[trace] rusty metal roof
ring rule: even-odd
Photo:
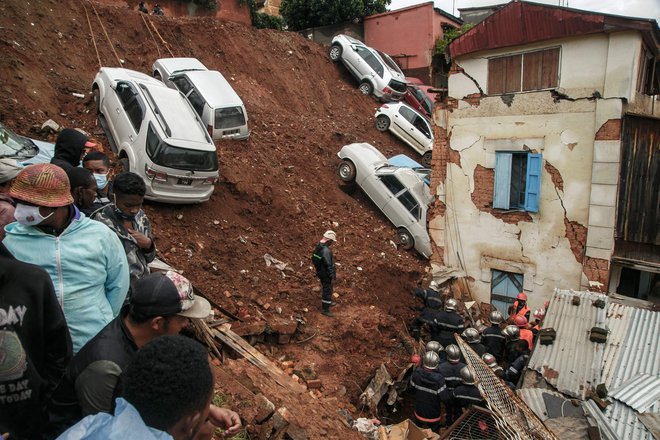
[[[484,50],[524,45],[535,42],[602,32],[632,29],[642,32],[647,45],[657,55],[659,51],[660,30],[656,21],[652,19],[626,17],[523,1],[512,1],[492,14],[473,28],[452,42],[449,47],[449,52],[452,58]]]
[[[660,413],[659,389],[660,379],[660,312],[648,307],[648,303],[631,301],[616,296],[556,289],[544,321],[544,328],[554,328],[558,334],[552,345],[536,345],[527,367],[539,372],[551,385],[564,394],[584,400],[587,393],[599,384],[604,384],[610,392],[611,405],[604,411],[592,414],[597,419],[606,422],[616,439],[652,439],[652,435],[637,416],[639,412]],[[590,342],[589,338],[591,327],[599,327],[608,330],[607,341],[603,343]]]

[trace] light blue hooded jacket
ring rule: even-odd
[[[99,413],[92,415],[86,417],[63,433],[57,440],[74,440],[97,439],[120,440],[134,439],[141,440],[172,440],[172,437],[166,432],[155,429],[146,425],[137,411],[130,403],[121,398],[116,398],[116,404],[115,415],[104,413]]]
[[[58,300],[63,310],[72,338],[74,353],[78,352],[86,342],[94,336],[120,312],[129,288],[129,275],[127,259],[123,248],[116,234],[105,225],[86,217],[76,209],[74,219],[59,237],[45,233],[37,227],[25,226],[15,222],[5,226],[6,236],[3,242],[9,251],[19,260],[40,266],[48,272],[54,285]]]

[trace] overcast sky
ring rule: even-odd
[[[660,21],[660,0],[533,0],[534,2],[558,5],[561,3],[565,6],[567,2],[569,7],[574,8],[627,16],[653,18]],[[508,0],[434,0],[435,6],[451,13],[454,7],[454,15],[459,16],[458,8],[464,8],[506,3]],[[425,2],[429,0],[392,0],[390,10],[398,9],[404,7]]]

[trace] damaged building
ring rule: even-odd
[[[449,45],[452,64],[449,80],[449,96],[433,115],[437,126],[431,187],[439,198],[429,215],[429,229],[435,248],[432,262],[437,270],[464,270],[472,298],[506,311],[520,291],[528,294],[530,307],[540,307],[552,294],[555,288],[615,292],[642,299],[658,298],[660,264],[659,203],[660,125],[659,76],[660,31],[655,20],[629,18],[514,0],[502,7]]]

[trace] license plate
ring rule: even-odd
[[[188,185],[188,186],[192,184],[192,179],[188,178],[179,178],[178,180],[178,184],[181,185]]]

